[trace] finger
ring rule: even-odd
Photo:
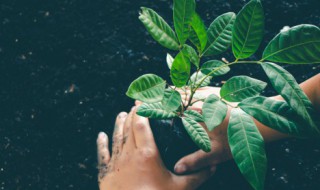
[[[116,155],[120,154],[122,149],[124,137],[123,138],[124,127],[124,123],[127,117],[127,113],[125,112],[121,112],[117,117],[116,119],[113,136],[112,153],[112,155]]]
[[[196,171],[203,168],[208,166],[212,164],[212,160],[213,158],[211,153],[206,153],[201,150],[195,152],[180,159],[176,164],[174,168],[175,172],[178,174],[182,174],[184,173]]]
[[[133,133],[133,129],[132,123],[134,110],[136,109],[135,105],[131,110],[125,122],[124,127],[125,125],[124,140],[125,138],[124,142],[123,149],[130,150],[132,150],[136,148],[136,145]]]
[[[135,101],[135,106],[140,106],[143,102],[138,100]]]
[[[216,166],[211,166],[211,167],[204,169],[195,173],[182,176],[178,176],[178,180],[179,186],[181,189],[190,190],[196,189],[203,183],[208,179],[214,174],[216,170]]]
[[[97,144],[98,160],[99,178],[99,180],[103,178],[105,175],[107,171],[107,167],[110,160],[110,155],[108,147],[108,137],[105,133],[101,132],[100,132],[97,139]]]
[[[151,148],[156,148],[155,142],[152,131],[151,130],[149,122],[147,118],[139,116],[134,112],[132,124],[133,126],[133,131],[136,144],[137,148],[144,148],[142,147]]]

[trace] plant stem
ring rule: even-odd
[[[239,106],[234,106],[232,105],[222,98],[219,99],[229,106],[233,108],[237,108]]]
[[[237,61],[237,63],[250,63],[257,64],[261,64],[261,61]]]
[[[216,72],[222,68],[228,66],[239,63],[248,63],[261,64],[261,62],[259,61],[239,61],[239,59],[236,59],[236,60],[230,63],[226,63],[226,64],[219,67],[213,70],[202,79],[195,88],[191,89],[191,94],[187,105],[185,107],[184,105],[185,109],[186,110],[191,104],[191,102],[196,91],[207,78],[212,74]],[[229,106],[233,107],[235,107],[231,105],[226,102]]]

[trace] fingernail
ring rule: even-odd
[[[125,112],[121,112],[118,116],[119,118],[123,118],[127,116],[127,113]]]
[[[98,135],[98,138],[102,138],[101,139],[106,137],[106,134],[104,132],[100,132]]]
[[[136,107],[137,106],[133,106],[131,109],[131,111],[134,111]]]
[[[176,167],[174,169],[176,173],[184,173],[186,170],[186,166],[182,164],[180,164],[176,165]]]

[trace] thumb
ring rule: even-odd
[[[179,188],[181,189],[188,190],[192,190],[196,189],[203,183],[208,179],[214,174],[216,170],[216,165],[209,167],[201,170],[195,173],[189,174],[187,175],[177,176],[178,180]]]
[[[208,166],[212,164],[213,164],[213,157],[212,153],[206,153],[201,150],[199,150],[195,152],[180,159],[176,164],[174,168],[175,172],[178,174],[182,174],[184,173],[196,171],[200,169]]]

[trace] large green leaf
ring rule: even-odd
[[[230,71],[230,67],[225,64],[224,62],[217,60],[211,60],[204,63],[201,68],[201,72],[207,75],[210,74],[210,76],[218,76],[223,75],[229,72]],[[218,69],[211,74],[209,73],[211,72],[216,69]]]
[[[232,155],[238,167],[243,175],[255,190],[264,190],[264,185],[265,177],[267,166],[267,160],[264,147],[264,141],[255,124],[250,116],[245,113],[240,109],[233,109],[229,120],[228,131],[228,140]]]
[[[270,42],[266,48],[263,53],[263,60],[267,60],[277,62],[293,64],[301,64],[316,63],[320,63],[320,29],[313,25],[304,24],[293,27],[286,31],[280,33],[272,40]]]
[[[235,13],[231,12],[228,12],[218,17],[212,22],[207,31],[208,40],[207,44],[207,48],[204,52],[203,54],[207,56],[212,55],[216,55],[220,54],[224,52],[229,48],[231,44],[232,34],[232,30],[236,17]]]
[[[155,119],[167,119],[172,118],[177,116],[177,114],[173,112],[169,112],[165,110],[160,102],[155,103],[151,104],[144,103],[140,106],[139,106],[137,110],[137,114],[141,116],[150,118]]]
[[[187,110],[184,112],[184,116],[189,118],[197,122],[204,122],[202,115],[198,112],[194,110]]]
[[[142,11],[139,16],[139,18],[153,38],[163,46],[169,49],[173,50],[177,50],[179,49],[179,45],[178,41],[174,32],[171,28],[164,20],[164,19],[151,9],[143,7],[141,9]]]
[[[200,86],[199,87],[209,86],[208,85],[210,84],[210,80],[213,78],[210,76],[208,76],[208,77],[200,71],[193,73],[188,84],[190,86],[191,86],[195,87],[199,85],[200,84]],[[201,84],[199,83],[203,80],[203,82]]]
[[[163,97],[162,103],[163,109],[169,112],[177,110],[181,104],[181,98],[180,93],[176,91],[171,89],[167,89],[164,94],[164,99]]]
[[[279,101],[269,98],[258,96],[260,97],[255,97],[249,98],[241,102],[238,106],[248,114],[252,116],[260,122],[264,124],[269,127],[284,133],[289,134],[296,136],[304,136],[302,126],[297,125],[294,121],[297,118],[294,118],[292,113],[291,108],[285,101]]]
[[[190,62],[194,64],[198,69],[199,67],[199,63],[200,61],[198,56],[195,50],[190,46],[185,44],[183,47],[182,51],[185,56],[189,58]]]
[[[204,121],[208,128],[210,132],[211,131],[216,127],[222,123],[226,116],[228,108],[226,104],[225,103],[221,101],[219,97],[213,94],[211,94],[211,95],[207,97],[203,105],[202,110],[202,114]]]
[[[132,82],[129,87],[126,93],[127,96],[134,99],[142,101],[147,103],[151,103],[160,102],[163,98],[166,82],[160,77],[156,75],[152,74],[146,74],[142,76],[141,76]]]
[[[181,50],[180,53],[175,57],[170,71],[171,77],[171,79],[173,83],[176,87],[180,87],[184,86],[187,82],[189,78],[190,74],[191,65],[188,57],[184,55],[184,54]]]
[[[249,57],[257,51],[262,40],[264,32],[264,14],[262,6],[260,0],[252,0],[247,4],[243,8],[239,13],[235,21],[232,33],[232,48],[234,56],[238,59],[243,59]]]
[[[189,38],[192,43],[197,47],[199,52],[201,53],[205,48],[207,43],[207,35],[206,28],[200,16],[195,12],[192,17],[191,25],[189,34]]]
[[[179,40],[180,44],[183,45],[188,38],[189,34],[189,26],[192,20],[192,17],[195,11],[195,0],[174,0],[173,10],[174,26],[175,30]]]
[[[317,126],[313,120],[311,115],[314,115],[314,110],[312,104],[306,95],[300,87],[293,76],[287,71],[281,67],[273,63],[267,62],[269,63],[263,63],[261,64],[271,83],[274,88],[287,102],[296,113],[302,117],[304,121],[308,123],[315,131],[320,132]]]
[[[266,87],[267,83],[247,76],[235,76],[228,80],[222,87],[220,91],[220,97],[224,99],[231,102],[238,102],[250,97],[256,96],[261,93],[262,90]]]
[[[195,121],[189,118],[185,117],[183,117],[182,120],[184,126],[187,132],[191,138],[199,148],[206,152],[210,152],[211,150],[211,143],[208,135],[204,128],[198,123]]]

